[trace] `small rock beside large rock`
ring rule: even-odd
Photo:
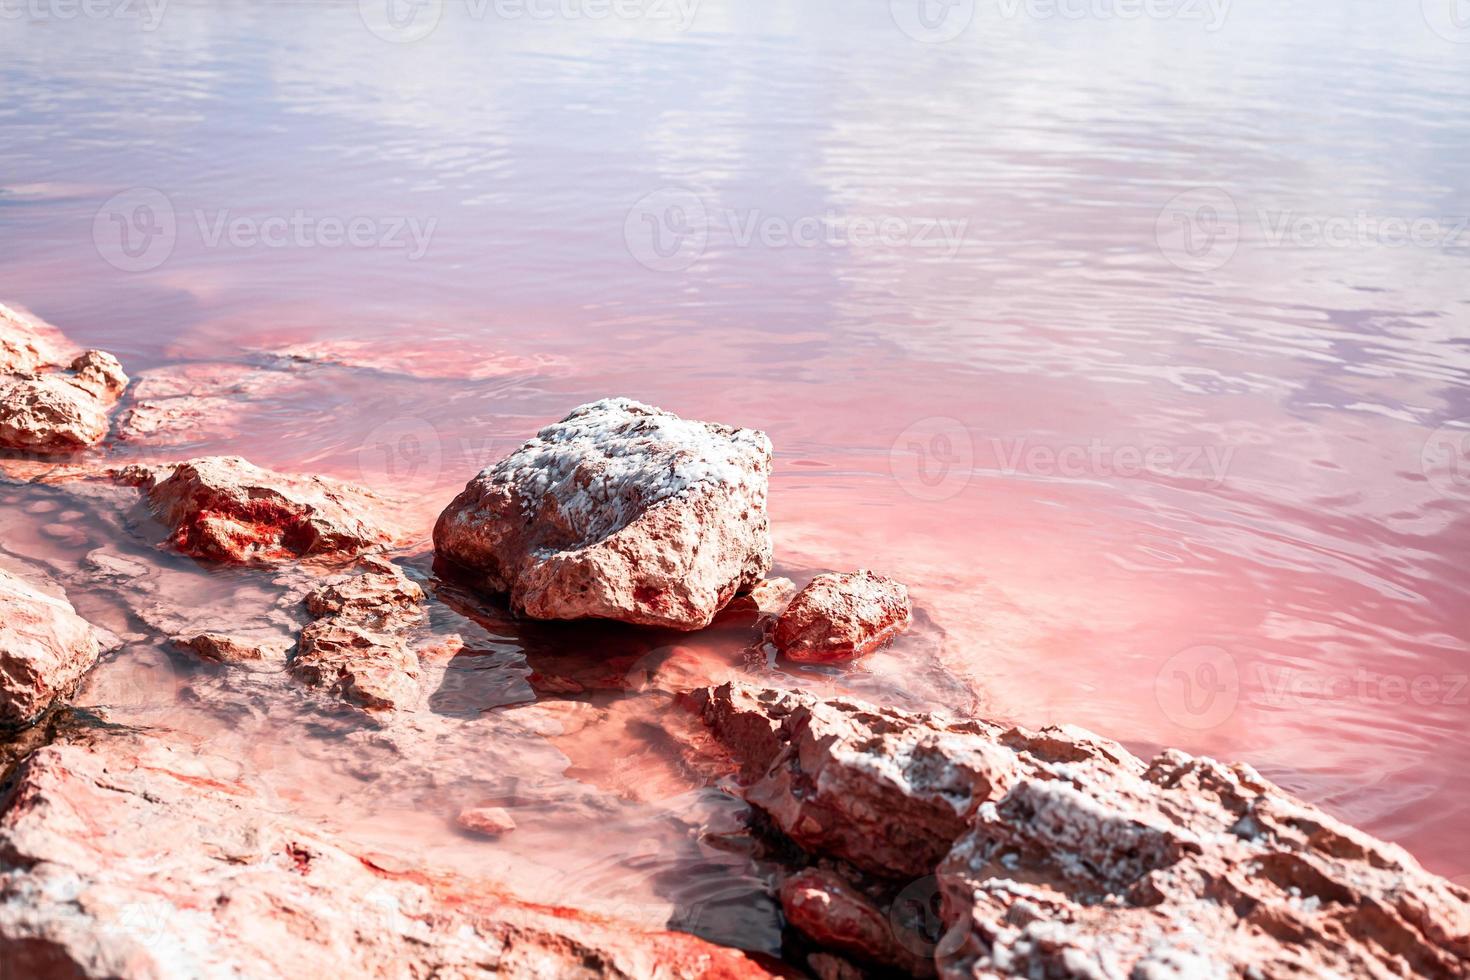
[[[508,594],[513,608],[537,619],[601,618],[687,630],[703,628],[739,592],[757,583],[770,568],[772,553],[766,508],[771,452],[770,440],[759,431],[690,420],[626,399],[609,399],[580,407],[501,462],[479,474],[440,516],[434,534],[436,552],[488,591]]]
[[[101,640],[90,624],[79,616],[66,599],[0,568],[0,728],[29,724],[46,711],[57,698],[72,689],[97,660],[102,650]]]
[[[822,663],[848,661],[862,657],[883,646],[909,627],[912,617],[907,589],[900,582],[864,570],[853,573],[830,573],[817,576],[795,596],[770,629],[771,640],[782,655],[796,662]]]
[[[376,522],[382,505],[372,491],[313,476],[294,476],[263,469],[239,457],[219,456],[160,466],[130,466],[117,473],[119,481],[143,488],[151,508],[170,530],[169,544],[185,555],[226,563],[263,564],[313,557],[349,557],[385,546],[394,536]]]

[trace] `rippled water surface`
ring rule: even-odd
[[[1066,18],[1027,3],[923,8],[876,2],[636,2],[600,19],[576,5],[428,4],[412,19],[385,20],[371,2],[169,4],[66,18],[40,0],[0,19],[0,296],[119,356],[136,378],[179,363],[259,365],[268,351],[292,350],[304,363],[287,384],[235,394],[228,418],[176,447],[113,446],[120,457],[238,452],[267,465],[328,473],[406,494],[424,529],[469,476],[578,403],[612,393],[769,432],[777,448],[771,507],[780,571],[800,578],[826,568],[874,567],[908,581],[921,612],[915,632],[852,671],[781,678],[917,708],[942,705],[1032,724],[1073,721],[1149,750],[1165,744],[1240,760],[1452,875],[1470,873],[1462,839],[1470,803],[1470,88],[1470,33],[1426,3],[1176,3],[1171,16],[1124,19],[1095,3]],[[409,850],[549,894],[716,910],[689,928],[755,948],[774,948],[774,913],[760,896],[759,862],[721,842],[739,814],[650,738],[661,712],[642,680],[674,658],[695,676],[780,669],[742,658],[747,621],[695,638],[530,628],[440,593],[435,628],[464,635],[468,648],[446,665],[411,751],[374,755],[377,734],[331,729],[276,692],[221,709],[213,675],[149,638],[130,643],[90,685],[91,704],[248,755],[289,808],[318,816],[386,851]],[[69,506],[31,487],[6,499],[4,550],[69,575],[115,535],[101,517],[47,518]],[[475,801],[510,806],[523,828],[495,845],[454,834],[445,815]],[[208,601],[250,602],[251,581],[177,561],[154,573]],[[512,726],[503,713],[537,703],[567,717]]]

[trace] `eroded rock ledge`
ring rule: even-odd
[[[672,978],[761,978],[773,975],[744,954],[676,933],[649,930],[565,908],[531,905],[452,877],[380,866],[371,855],[355,853],[319,828],[281,816],[230,760],[171,749],[161,741],[104,733],[39,749],[22,766],[0,809],[0,962],[17,977],[95,977],[218,978],[254,976]]]
[[[903,906],[932,874],[944,930],[927,937],[934,968],[942,977],[1077,976],[1108,978],[1179,976],[1465,976],[1470,970],[1470,893],[1426,872],[1402,849],[1359,832],[1285,792],[1243,764],[1228,765],[1170,750],[1146,764],[1115,743],[1070,726],[1031,731],[939,715],[917,714],[730,683],[685,697],[740,770],[740,793],[836,878],[824,890],[821,876],[794,876],[782,891],[789,919],[819,945],[872,966],[914,970],[905,959],[917,946]],[[888,922],[887,937],[873,923]]]
[[[378,497],[369,490],[315,476],[295,476],[267,470],[236,456],[216,456],[157,466],[129,466],[116,473],[120,482],[141,487],[153,512],[170,530],[169,544],[181,553],[213,561],[246,564],[266,564],[308,557],[350,557],[388,545],[394,538]]]

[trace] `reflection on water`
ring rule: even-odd
[[[754,673],[913,706],[944,705],[1032,723],[1072,721],[1130,741],[1237,757],[1451,874],[1470,872],[1459,837],[1470,805],[1470,595],[1470,468],[1454,468],[1470,426],[1469,47],[1409,4],[1227,5],[1223,20],[1036,17],[983,3],[951,41],[925,35],[892,4],[704,2],[691,18],[510,18],[452,1],[422,40],[381,39],[350,4],[170,3],[153,31],[119,19],[19,19],[0,23],[0,121],[0,295],[119,355],[134,375],[184,362],[250,368],[225,426],[204,426],[179,445],[120,444],[124,457],[238,451],[263,464],[329,473],[408,494],[424,528],[469,476],[581,401],[622,393],[689,415],[766,428],[778,449],[771,504],[779,559],[789,573],[870,566],[906,580],[924,611],[921,628],[855,671],[792,673],[745,655],[742,625],[695,637],[527,627],[441,587],[433,627],[466,639],[433,688],[420,729],[397,736],[327,721],[291,687],[218,676],[141,630],[93,682],[99,704],[119,676],[150,692],[138,720],[249,748],[282,801],[368,841],[554,892],[572,876],[594,901],[630,895],[671,912],[686,892],[723,911],[698,928],[768,949],[773,919],[749,857],[721,848],[735,814],[657,739],[657,671]],[[76,569],[116,533],[28,510],[47,493],[30,489],[5,515],[6,551]],[[491,844],[452,828],[459,805],[515,805],[521,829]],[[167,588],[222,596],[259,587],[177,562]],[[538,703],[560,717],[515,717]]]

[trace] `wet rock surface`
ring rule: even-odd
[[[24,763],[0,807],[0,960],[18,976],[198,978],[236,976],[245,964],[253,975],[524,977],[766,977],[770,973],[748,957],[686,935],[653,930],[564,908],[529,905],[470,881],[418,872],[349,848],[320,828],[282,817],[233,761],[171,749],[156,740],[104,733],[40,749]]]
[[[102,640],[90,624],[79,616],[71,604],[55,586],[38,582],[34,571],[20,576],[0,565],[0,729],[28,724],[36,720],[58,697],[70,691],[97,660],[103,649]]]
[[[783,656],[797,662],[824,663],[857,659],[883,646],[911,625],[912,615],[907,588],[897,581],[864,570],[853,573],[831,573],[819,575],[798,592],[776,619],[770,632],[772,642]]]
[[[393,539],[381,501],[371,491],[318,477],[282,474],[258,467],[239,457],[219,456],[160,466],[129,466],[118,472],[119,481],[141,487],[154,514],[170,529],[169,544],[182,554],[227,563],[273,563],[309,557],[349,557],[388,545]]]
[[[366,559],[362,571],[340,576],[308,595],[305,606],[317,619],[303,630],[289,669],[298,677],[364,709],[387,710],[414,706],[421,698],[419,660],[408,639],[424,620],[424,591],[389,562]]]
[[[686,700],[742,769],[742,795],[809,854],[837,857],[861,875],[894,883],[889,945],[882,944],[877,915],[842,880],[805,870],[788,879],[782,893],[791,920],[809,939],[861,960],[896,968],[893,949],[914,947],[901,939],[899,899],[918,888],[941,896],[942,931],[931,932],[929,949],[943,977],[1048,976],[1464,976],[1470,968],[1470,893],[1426,872],[1401,848],[1375,840],[1294,798],[1243,765],[1227,765],[1169,750],[1147,765],[1115,743],[1071,727],[1028,730],[729,684],[695,693]]]
[[[625,399],[610,399],[580,407],[501,462],[479,474],[440,516],[434,534],[436,552],[490,592],[508,593],[514,609],[538,619],[602,618],[688,630],[705,627],[738,591],[756,584],[770,567],[772,550],[765,509],[771,449],[763,432],[689,420]]]
[[[116,358],[101,350],[72,354],[68,341],[52,326],[0,305],[0,448],[43,454],[71,453],[101,442],[108,435],[111,411],[129,382]]]

